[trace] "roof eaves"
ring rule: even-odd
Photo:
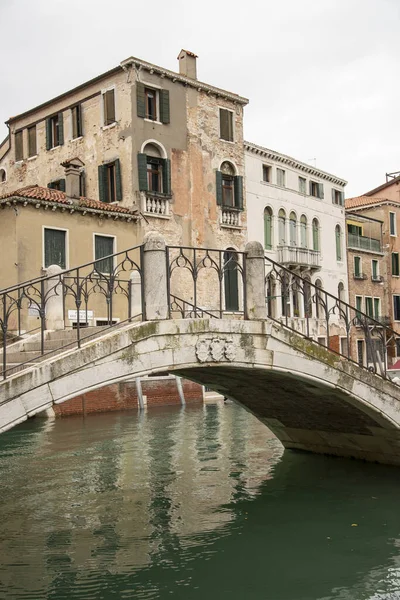
[[[400,176],[396,177],[391,180],[386,182],[380,186],[371,190],[368,192],[363,194],[363,196],[372,196],[376,193],[391,186],[393,184],[400,181]]]

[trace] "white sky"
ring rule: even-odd
[[[182,47],[198,54],[198,79],[250,98],[250,103],[245,111],[245,139],[292,156],[348,180],[347,196],[358,195],[385,182],[385,173],[400,170],[398,110],[400,103],[400,81],[398,65],[400,56],[400,0],[256,0],[238,1],[202,0],[198,2],[186,0],[0,0],[0,33],[2,48],[0,102],[0,123],[117,65],[124,59],[132,55],[173,70],[178,70],[177,54]],[[6,125],[0,125],[0,139],[7,135]]]

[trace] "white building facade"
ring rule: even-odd
[[[348,302],[348,284],[345,229],[344,188],[347,182],[337,177],[278,152],[245,142],[246,195],[249,239],[259,241],[264,245],[266,257],[285,267],[336,297]],[[324,327],[316,302],[309,302],[309,309],[305,305],[305,299],[291,293],[283,296],[279,281],[273,281],[266,293],[269,313],[276,318],[289,317],[296,328],[304,329],[304,316],[313,317],[313,336],[323,343]],[[333,314],[330,323],[337,323],[337,315]]]

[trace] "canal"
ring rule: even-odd
[[[140,414],[129,412],[50,420],[34,419],[0,436],[1,517],[0,524],[0,598],[7,600],[193,599],[268,600],[392,600],[400,598],[400,470],[346,460],[283,452],[280,444],[256,418],[235,404],[208,404],[194,408],[162,408]]]

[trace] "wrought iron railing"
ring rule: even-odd
[[[201,313],[208,314],[221,319],[225,313],[245,314],[246,306],[246,297],[244,284],[246,267],[245,254],[232,249],[222,250],[202,248],[167,246],[167,267],[168,303],[171,316],[176,306],[176,298],[184,297],[187,304],[193,306],[195,317]],[[190,314],[190,311],[182,311],[186,314]]]
[[[51,355],[63,348],[67,349],[76,345],[80,347],[82,342],[99,334],[96,330],[85,331],[87,326],[95,327],[100,319],[103,326],[110,327],[145,317],[145,310],[142,281],[143,271],[143,246],[136,246],[129,249],[91,262],[72,269],[61,271],[0,290],[0,330],[2,334],[2,359],[1,372],[4,379],[30,363],[34,363],[42,357]],[[74,329],[74,333],[67,343],[63,339],[58,347],[56,343],[50,344],[51,348],[46,348],[46,321],[49,317],[49,306],[55,299],[59,300],[65,329]],[[39,350],[30,352],[28,359],[24,360],[24,349],[14,348],[6,343],[10,335],[32,334],[39,333],[37,342],[29,342],[39,346]],[[9,358],[18,355],[19,360],[14,364],[10,363]]]
[[[386,378],[390,360],[395,358],[400,335],[388,326],[386,317],[371,317],[360,310],[312,283],[307,277],[302,277],[266,256],[266,300],[268,317],[300,335],[326,347],[340,356]]]

